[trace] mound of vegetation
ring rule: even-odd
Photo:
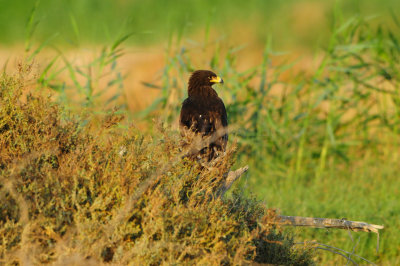
[[[201,169],[195,164],[181,158],[178,134],[159,125],[159,130],[151,136],[144,135],[133,125],[129,125],[121,114],[95,115],[87,111],[83,114],[69,113],[41,92],[25,92],[24,72],[14,76],[3,74],[0,81],[0,195],[2,203],[0,207],[0,262],[6,264],[49,263],[86,264],[113,263],[117,264],[138,263],[156,265],[163,263],[208,264],[242,264],[248,262],[306,265],[313,263],[311,252],[307,249],[294,247],[293,239],[271,225],[275,215],[254,199],[248,198],[237,190],[228,198],[216,197],[215,191],[233,162],[233,149],[213,169]]]

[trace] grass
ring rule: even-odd
[[[341,218],[365,221],[386,226],[380,240],[380,251],[376,252],[376,236],[362,233],[350,235],[344,231],[336,232],[314,229],[304,229],[295,231],[306,239],[315,239],[355,253],[375,262],[395,264],[399,262],[399,235],[396,211],[399,207],[396,198],[399,185],[399,95],[397,90],[400,80],[398,60],[400,55],[399,42],[392,31],[384,26],[374,27],[372,18],[355,17],[346,21],[337,13],[332,30],[332,36],[322,57],[318,57],[317,66],[313,72],[307,73],[292,71],[294,64],[275,60],[280,55],[272,49],[271,43],[267,43],[261,64],[242,72],[237,71],[235,49],[231,49],[222,57],[218,50],[208,65],[227,80],[224,89],[217,89],[227,106],[231,135],[238,143],[238,166],[250,163],[250,175],[242,184],[246,189],[256,193],[269,205],[279,208],[283,214],[316,217]],[[179,112],[180,99],[184,98],[184,79],[186,73],[196,68],[190,58],[190,47],[179,51],[170,59],[165,67],[161,97],[147,110],[163,120],[172,122],[176,120]],[[320,254],[323,262],[344,263],[343,258],[330,254]]]

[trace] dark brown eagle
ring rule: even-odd
[[[182,104],[179,123],[181,134],[189,139],[186,144],[190,145],[189,156],[200,156],[208,161],[212,160],[225,150],[228,138],[227,129],[228,124],[226,110],[223,101],[219,98],[217,93],[211,86],[216,83],[223,83],[223,80],[211,71],[205,70],[198,70],[193,72],[189,80],[188,87],[188,97]]]

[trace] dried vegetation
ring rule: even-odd
[[[202,170],[194,163],[181,158],[178,134],[160,125],[153,136],[144,135],[122,116],[116,112],[106,115],[96,115],[87,110],[78,113],[68,112],[52,100],[48,89],[25,92],[27,71],[21,68],[18,74],[11,76],[3,73],[0,80],[0,195],[2,203],[0,207],[0,264],[16,265],[50,263],[59,264],[114,264],[143,263],[151,265],[180,263],[187,264],[245,264],[255,262],[264,263],[307,265],[312,263],[312,253],[308,249],[294,247],[293,240],[268,222],[275,220],[275,213],[266,209],[264,205],[236,190],[229,198],[215,197],[215,191],[221,184],[223,177],[233,163],[234,148],[230,149],[226,156],[217,167]]]

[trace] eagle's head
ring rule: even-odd
[[[223,81],[221,77],[217,76],[214,72],[207,70],[198,70],[194,72],[193,72],[189,80],[189,88],[199,88],[205,86],[211,86],[216,83],[223,83]]]

